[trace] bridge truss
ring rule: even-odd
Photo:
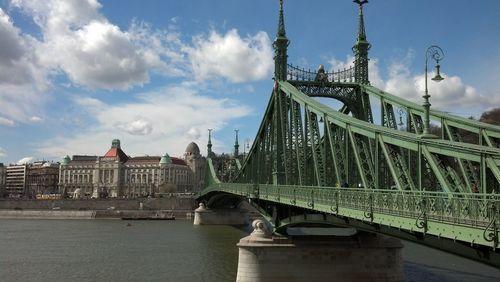
[[[198,198],[210,207],[234,205],[239,199],[247,199],[266,216],[278,232],[286,233],[286,226],[326,224],[349,226],[415,241],[495,265],[500,267],[500,253],[498,249],[500,218],[500,197],[498,193],[500,186],[500,127],[431,110],[430,116],[441,128],[435,138],[422,138],[424,111],[423,107],[376,88],[369,84],[365,57],[369,48],[364,32],[362,8],[360,3],[360,31],[354,48],[356,59],[354,68],[333,72],[313,72],[286,64],[286,48],[288,44],[284,30],[283,13],[281,8],[278,33],[275,43],[275,81],[270,100],[251,149],[241,167],[230,182],[222,183],[218,180],[212,159],[208,160],[206,187]],[[335,110],[318,101],[317,97],[336,99],[344,104],[339,110]],[[380,124],[375,124],[371,101],[377,101]],[[405,112],[406,122],[397,123],[396,112]]]

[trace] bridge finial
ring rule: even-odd
[[[235,130],[235,136],[234,153],[234,157],[237,158],[239,154],[239,149],[238,138],[238,134],[239,130]]]
[[[365,29],[363,9],[363,5],[368,3],[368,0],[354,0],[353,2],[359,5],[359,12],[358,23],[359,21],[358,29],[358,33],[356,41],[352,49],[354,53],[355,57],[355,81],[359,83],[369,84],[368,73],[368,51],[371,46],[367,39]]]
[[[211,157],[212,153],[212,148],[211,135],[211,131],[214,129],[208,129],[209,137],[208,136],[207,152],[207,157]]]
[[[358,37],[358,41],[361,40],[366,40],[366,36],[364,24],[363,5],[368,3],[368,0],[354,0],[353,2],[358,4],[359,6],[359,18]]]
[[[283,4],[283,0],[280,0],[279,20],[278,26],[277,37],[286,37],[285,27],[284,20]]]
[[[284,18],[283,4],[283,0],[280,0],[279,20],[278,25],[278,29],[275,40],[273,45],[275,52],[274,60],[275,62],[275,69],[274,78],[277,80],[286,80],[287,66],[287,48],[289,44],[289,41],[286,36]]]

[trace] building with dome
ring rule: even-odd
[[[110,149],[102,156],[86,156],[76,155],[71,158],[67,156],[62,160],[59,173],[59,190],[61,194],[72,196],[77,188],[83,196],[96,198],[109,197],[135,197],[148,196],[166,193],[177,192],[188,193],[197,192],[203,187],[206,162],[205,157],[201,156],[199,148],[196,143],[192,142],[187,146],[184,159],[171,157],[166,153],[162,156],[147,156],[129,157],[121,148],[119,139],[114,139]]]

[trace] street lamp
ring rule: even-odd
[[[435,69],[436,67],[436,75],[431,79],[438,82],[444,79],[440,74],[440,67],[439,63],[444,57],[444,52],[439,46],[433,45],[428,47],[426,51],[425,68],[425,95],[423,96],[424,100],[423,106],[424,108],[424,123],[423,134],[420,136],[423,138],[437,138],[429,132],[430,124],[430,112],[429,114],[431,104],[429,102],[428,84],[427,81],[428,72],[427,65],[429,57],[435,60],[436,64]]]

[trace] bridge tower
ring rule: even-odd
[[[355,82],[361,85],[369,85],[369,61],[368,52],[372,45],[367,40],[365,29],[363,9],[363,5],[368,3],[368,0],[354,0],[353,2],[359,5],[358,28],[358,33],[356,41],[352,48],[355,57],[354,66],[354,78]],[[357,117],[371,123],[373,123],[373,118],[369,96],[358,89],[356,92],[362,106],[362,111],[364,116]],[[369,147],[373,147],[372,143]]]
[[[235,138],[234,151],[233,155],[234,153],[234,158],[237,159],[239,155],[239,151],[238,136],[238,131],[240,130],[235,130]]]
[[[273,149],[273,184],[286,184],[286,179],[284,163],[284,150],[283,137],[285,116],[283,116],[283,110],[284,110],[281,92],[277,87],[277,82],[287,80],[287,49],[289,44],[289,40],[286,36],[284,19],[283,0],[280,0],[279,16],[277,33],[273,45],[275,52],[274,60],[275,62],[275,69],[274,78],[275,82],[274,93],[274,99],[273,103],[277,113],[272,116],[273,122],[273,137],[276,142]]]

